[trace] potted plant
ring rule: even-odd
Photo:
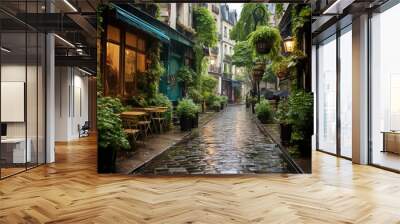
[[[227,104],[228,102],[228,97],[226,96],[221,96],[220,99],[221,105],[221,109],[222,111]]]
[[[287,99],[283,99],[279,101],[278,108],[276,112],[275,117],[278,122],[280,126],[280,135],[281,141],[283,145],[288,145],[290,142],[292,130],[292,126],[289,121],[288,114],[289,108]]]
[[[298,91],[293,93],[289,98],[288,105],[289,109],[288,113],[288,117],[289,121],[292,125],[291,142],[296,145],[297,145],[300,150],[301,155],[305,156],[309,156],[311,153],[311,137],[313,133],[313,97],[312,93],[307,92],[303,91]]]
[[[198,106],[190,99],[182,99],[179,103],[177,107],[177,114],[180,120],[180,123],[181,131],[190,131],[193,125],[193,120],[199,118],[195,115],[198,114],[199,110]]]
[[[271,120],[272,116],[272,110],[268,100],[264,99],[259,100],[261,101],[255,105],[255,110],[257,118],[259,119],[261,123],[265,124],[269,122]]]
[[[290,69],[294,67],[295,66],[295,62],[293,61],[291,57],[282,57],[284,58],[280,58],[274,61],[273,62],[271,66],[273,68],[271,68],[273,72],[278,78],[283,79],[290,73]]]
[[[280,51],[281,44],[282,40],[279,30],[273,27],[267,26],[262,26],[257,28],[254,32],[250,33],[249,38],[249,40],[252,45],[255,49],[258,54],[262,54],[266,55],[267,54],[272,56],[277,55]]]
[[[211,107],[214,111],[215,109],[215,112],[219,112],[221,109],[221,102],[219,100],[215,100],[212,104]]]
[[[106,173],[115,172],[115,164],[117,151],[124,149],[129,149],[130,147],[127,137],[123,129],[121,120],[118,114],[123,111],[123,107],[119,99],[110,97],[100,97],[97,102],[97,118],[98,140],[98,173]]]

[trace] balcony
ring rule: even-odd
[[[232,60],[232,56],[229,54],[225,54],[224,57],[224,61],[231,62]]]
[[[214,65],[209,65],[208,70],[209,74],[210,73],[220,74],[221,72],[221,67]]]

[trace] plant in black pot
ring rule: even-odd
[[[288,100],[286,99],[281,99],[279,102],[277,112],[276,110],[275,118],[278,122],[280,126],[280,132],[281,132],[280,136],[282,144],[287,146],[290,143],[292,130],[292,124],[289,123],[288,112],[289,111]]]
[[[197,114],[199,113],[199,109],[197,105],[190,99],[182,99],[179,103],[177,107],[177,114],[180,120],[180,123],[181,131],[190,131],[193,126],[193,120],[198,118]]]
[[[259,100],[261,101],[255,105],[255,110],[257,118],[259,119],[261,123],[265,124],[269,122],[271,120],[272,116],[272,110],[268,100],[264,99]]]
[[[219,98],[221,106],[221,110],[223,110],[227,105],[228,101],[228,97],[223,95],[224,96],[220,96]]]
[[[297,145],[300,150],[300,154],[303,156],[309,156],[311,153],[311,137],[313,133],[313,97],[312,93],[307,92],[303,91],[298,91],[293,93],[289,96],[288,107],[289,107],[288,116],[289,121],[292,125],[291,143]]]
[[[215,100],[211,105],[211,107],[215,112],[219,112],[221,109],[221,102],[219,100]]]
[[[108,173],[115,172],[115,167],[116,155],[119,150],[130,149],[130,146],[125,133],[123,129],[122,122],[118,114],[123,111],[123,107],[119,99],[110,97],[102,97],[97,99],[97,118],[98,140],[98,173]]]
[[[278,55],[280,51],[282,39],[279,30],[273,27],[267,26],[262,26],[260,27],[259,27],[253,32],[249,34],[249,40],[252,45],[255,49],[258,54],[273,56]]]

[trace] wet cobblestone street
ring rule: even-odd
[[[159,175],[180,174],[237,174],[260,173],[283,173],[294,172],[293,168],[285,161],[279,148],[271,139],[265,137],[260,131],[253,120],[251,115],[246,109],[244,105],[237,105],[235,106],[230,106],[202,128],[196,130],[190,138],[172,147],[136,171],[135,174],[155,174]]]

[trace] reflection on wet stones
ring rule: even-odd
[[[239,105],[237,106],[229,106],[227,110],[211,121],[204,127],[194,133],[191,138],[180,143],[169,149],[136,171],[137,174],[154,174],[158,175],[183,174],[236,174],[259,173],[281,173],[294,172],[293,168],[288,165],[283,157],[279,147],[270,139],[265,137],[259,130],[252,119],[251,116],[244,106]]]

